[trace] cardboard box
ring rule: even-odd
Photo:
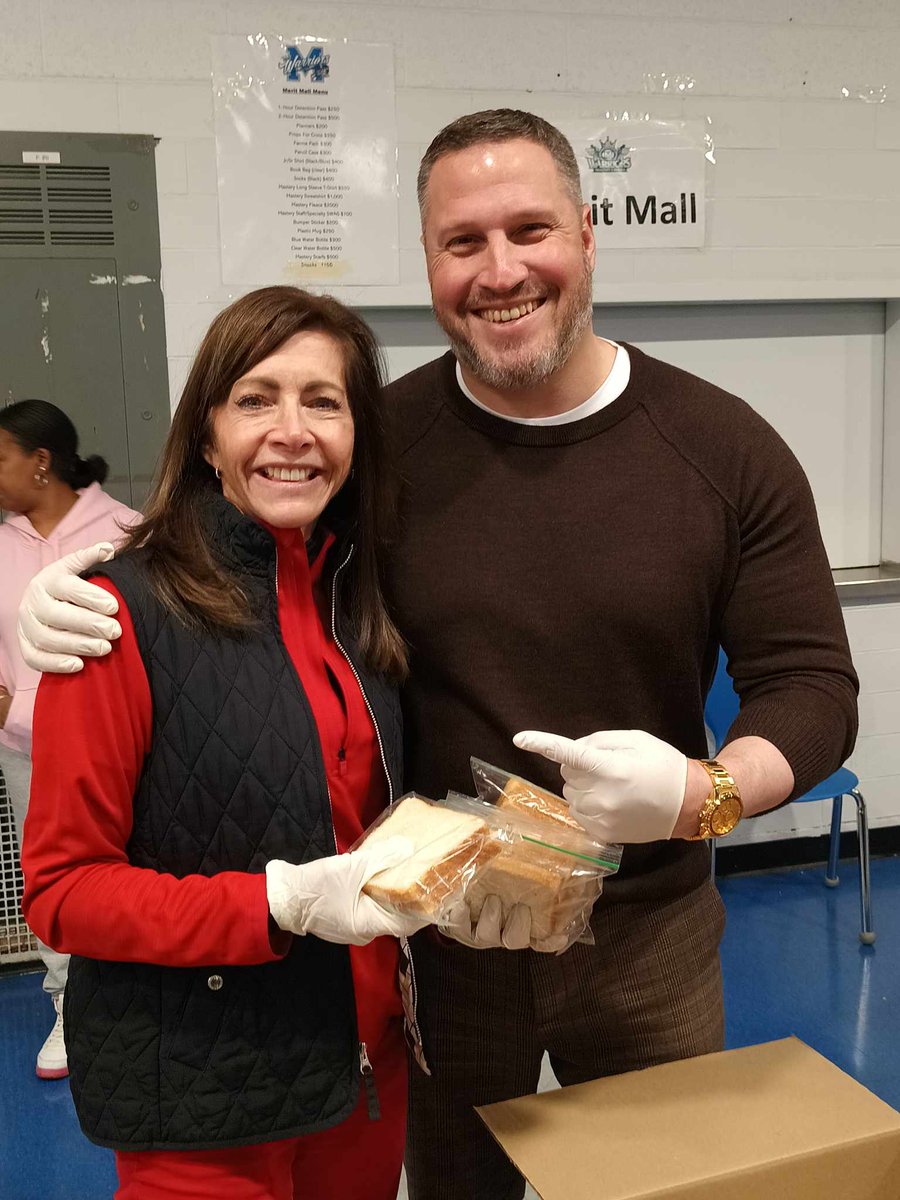
[[[900,1200],[900,1114],[796,1038],[696,1058],[483,1107],[477,1110],[506,1154],[545,1200]]]

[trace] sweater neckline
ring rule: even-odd
[[[526,425],[508,421],[472,403],[459,386],[456,376],[456,359],[451,350],[439,361],[444,382],[443,397],[447,405],[463,422],[484,435],[509,444],[528,446],[563,446],[586,440],[616,424],[631,412],[639,401],[644,355],[630,344],[622,342],[631,360],[631,377],[624,391],[604,408],[581,420],[560,425],[544,426]]]

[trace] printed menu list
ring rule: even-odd
[[[398,212],[393,63],[392,48],[310,38],[286,39],[272,35],[213,38],[213,72],[223,281],[243,284],[281,281],[338,284],[395,284],[399,281]]]
[[[279,216],[289,218],[292,226],[290,242],[293,259],[300,268],[315,268],[324,263],[336,263],[344,257],[343,223],[353,215],[348,207],[351,186],[339,179],[343,161],[336,152],[335,143],[340,121],[341,105],[328,105],[321,108],[315,101],[285,98],[279,105],[279,118],[290,125],[291,152],[283,160],[289,178],[277,186],[289,205],[279,210]]]

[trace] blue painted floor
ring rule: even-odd
[[[900,882],[900,858],[875,860],[872,865],[873,914],[878,943],[871,949],[858,942],[858,888],[854,864],[842,864],[842,885],[835,890],[823,887],[821,870],[805,869],[722,879],[719,884],[728,909],[728,926],[722,952],[725,978],[728,1045],[742,1046],[795,1034],[900,1110]],[[110,1200],[116,1184],[112,1153],[88,1144],[77,1127],[66,1081],[43,1082],[34,1077],[34,1057],[53,1020],[51,1006],[40,990],[40,974],[0,975],[0,1197],[4,1200]]]
[[[40,1081],[34,1074],[36,1054],[53,1025],[54,1015],[51,1003],[41,990],[42,973],[0,976],[0,1169],[0,1197],[4,1200],[106,1200],[114,1194],[116,1179],[112,1152],[94,1146],[82,1136],[75,1116],[67,1080]]]
[[[795,1034],[894,1107],[900,1109],[900,871],[900,857],[872,861],[872,908],[877,941],[872,948],[859,943],[859,888],[855,862],[841,863],[841,886],[832,890],[823,885],[823,868],[808,868],[722,879],[719,884],[729,916],[722,954],[725,980],[727,1043],[734,1048]]]

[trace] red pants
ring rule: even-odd
[[[352,1115],[331,1129],[297,1138],[225,1150],[116,1152],[119,1184],[115,1200],[396,1200],[404,1149],[407,1091],[407,1058],[402,1030],[397,1020],[378,1049],[377,1057],[371,1053],[381,1114],[379,1121],[369,1120],[364,1089]]]

